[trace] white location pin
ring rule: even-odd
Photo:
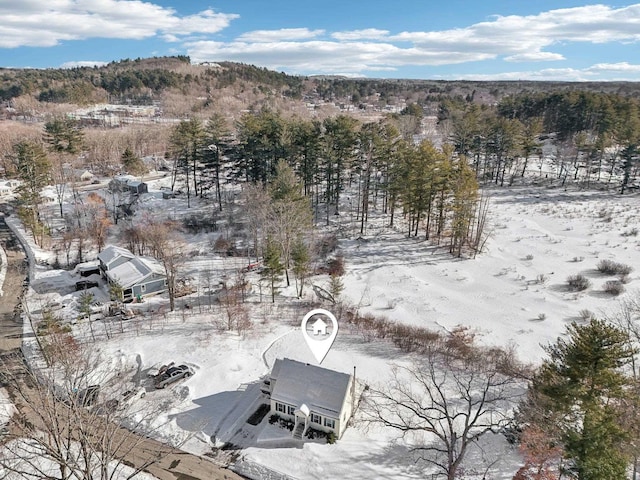
[[[320,365],[326,356],[335,340],[338,330],[338,324],[334,315],[330,312],[324,309],[315,309],[308,312],[304,317],[301,324],[302,333],[305,340],[311,351]],[[319,318],[314,321],[310,326],[308,331],[307,324],[310,319],[318,314],[326,317],[330,320],[332,325],[328,325],[326,321]]]

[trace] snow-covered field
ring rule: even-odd
[[[462,325],[474,328],[481,344],[514,346],[522,360],[539,364],[544,354],[541,346],[554,341],[571,321],[581,321],[586,309],[601,317],[613,313],[622,299],[603,292],[603,283],[612,278],[597,273],[596,264],[604,258],[634,267],[625,290],[637,296],[640,270],[640,196],[621,196],[605,193],[526,187],[491,190],[490,237],[483,252],[475,259],[451,259],[446,249],[381,226],[372,225],[365,236],[348,235],[339,242],[346,266],[344,300],[366,312],[385,316],[393,320],[444,331]],[[192,298],[180,299],[191,304],[190,310],[166,315],[166,299],[159,297],[133,307],[155,311],[126,323],[125,334],[113,326],[114,337],[99,341],[104,357],[121,357],[133,366],[139,358],[144,369],[172,361],[193,365],[196,375],[163,391],[150,390],[142,402],[166,403],[165,414],[155,419],[167,441],[188,439],[184,449],[204,454],[227,441],[242,448],[238,468],[259,478],[292,478],[304,480],[334,478],[419,479],[431,472],[412,460],[408,445],[391,430],[356,422],[335,445],[293,441],[289,432],[268,424],[267,418],[255,428],[245,421],[266,398],[260,391],[261,381],[277,358],[286,357],[315,364],[298,328],[305,311],[299,307],[292,288],[283,290],[275,306],[267,301],[259,303],[256,288],[249,298],[253,328],[241,335],[220,329],[204,295],[199,307]],[[356,375],[361,384],[376,385],[386,382],[393,364],[409,362],[409,358],[390,344],[366,339],[343,328],[322,366]],[[465,465],[465,478],[482,478],[473,475],[495,460],[488,478],[510,479],[519,467],[520,457],[500,436],[489,436],[482,447],[471,451]],[[46,302],[58,304],[65,315],[72,318],[77,295],[73,290],[73,274],[38,267],[29,304],[34,312]],[[204,269],[231,275],[245,262],[208,255],[191,256],[184,268],[197,284]],[[579,293],[566,290],[566,277],[581,273],[591,280],[591,288]],[[206,252],[210,242],[201,235],[189,243],[193,251]],[[159,202],[151,194],[145,208],[156,209]],[[327,278],[313,278],[313,282],[326,288]],[[82,332],[83,325],[75,325],[75,332]]]

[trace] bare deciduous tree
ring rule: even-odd
[[[131,388],[130,380],[135,376],[135,368],[123,366],[117,373],[112,368],[101,368],[102,360],[95,349],[82,347],[70,335],[56,334],[48,336],[49,345],[55,345],[55,360],[47,368],[33,367],[33,371],[20,364],[3,365],[8,389],[18,412],[14,415],[0,451],[0,476],[28,480],[42,479],[94,479],[107,480],[132,478],[163,458],[169,450],[155,452],[143,448],[146,439],[134,431],[144,431],[147,435],[154,432],[153,422],[160,412],[150,403],[142,401],[127,402],[122,395],[125,388]],[[125,420],[131,430],[120,426]]]
[[[164,221],[166,222],[152,223],[148,224],[145,233],[145,238],[146,242],[151,248],[153,256],[159,260],[162,264],[165,272],[169,302],[170,311],[175,311],[176,285],[176,281],[179,274],[179,270],[184,261],[185,255],[185,243],[179,232],[179,225],[171,221]]]
[[[367,421],[396,429],[413,442],[422,442],[412,450],[422,460],[436,467],[441,475],[449,480],[455,479],[467,451],[474,442],[487,433],[498,433],[509,422],[509,413],[524,389],[521,381],[503,372],[501,367],[507,360],[505,352],[486,352],[481,358],[465,359],[453,358],[434,347],[426,356],[415,361],[411,366],[394,366],[392,377],[386,386],[372,390],[366,402],[364,410]]]

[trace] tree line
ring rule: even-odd
[[[640,175],[640,105],[637,99],[620,95],[581,91],[529,93],[504,97],[495,108],[480,105],[476,103],[443,101],[439,114],[440,122],[447,125],[448,136],[458,153],[469,158],[478,177],[485,181],[503,185],[525,175],[535,160],[542,176],[544,158],[543,147],[545,138],[553,145],[554,174],[564,186],[567,181],[576,181],[588,187],[595,183],[615,184],[623,194]]]
[[[333,218],[350,219],[341,221],[354,233],[365,234],[368,227],[370,215],[374,211],[386,215],[388,225],[394,227],[400,217],[406,221],[406,235],[423,237],[448,245],[451,253],[460,256],[464,250],[477,251],[481,241],[483,203],[474,172],[467,162],[448,147],[438,149],[428,142],[413,144],[410,132],[404,136],[400,134],[402,123],[397,116],[375,122],[362,123],[350,116],[340,115],[320,121],[285,117],[274,111],[264,109],[256,113],[245,113],[233,126],[217,113],[204,122],[194,118],[174,126],[168,156],[172,163],[172,184],[176,189],[179,184],[186,195],[188,206],[194,196],[211,197],[222,212],[222,187],[230,182],[268,186],[275,179],[279,162],[285,162],[300,180],[300,193],[309,200],[315,221],[330,224]]]

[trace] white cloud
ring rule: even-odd
[[[564,60],[565,58],[563,55],[555,53],[547,52],[539,52],[524,53],[512,55],[504,58],[505,61],[512,62],[520,62],[543,61],[555,61]]]
[[[504,72],[485,74],[471,74],[455,75],[455,77],[441,76],[437,77],[444,79],[453,78],[462,80],[493,81],[503,80],[508,81],[526,80],[549,81],[577,81],[598,80],[593,78],[589,78],[589,75],[583,70],[568,68],[560,69],[543,69],[536,71],[518,71]]]
[[[194,62],[228,60],[256,64],[277,70],[284,69],[297,73],[324,71],[328,73],[343,72],[361,72],[365,70],[378,70],[409,65],[441,65],[461,63],[488,59],[494,56],[472,52],[466,54],[462,53],[452,56],[446,52],[435,52],[419,48],[401,48],[389,43],[317,41],[297,42],[266,42],[258,43],[238,42],[228,43],[208,41],[196,41],[185,44],[188,54]]]
[[[71,62],[66,62],[61,65],[60,64],[60,68],[68,68],[85,67],[104,66],[109,62],[97,61],[69,61]]]
[[[503,80],[515,81],[520,80],[551,81],[569,81],[573,82],[594,81],[637,81],[637,76],[640,71],[640,65],[632,65],[625,62],[613,64],[596,64],[582,69],[568,68],[563,68],[545,69],[529,71],[515,71],[485,74],[472,74],[449,76],[439,76],[436,78],[449,79],[476,80],[480,81]],[[611,73],[617,74],[613,77]]]
[[[388,31],[374,28],[330,33],[326,41],[318,38],[325,31],[309,30],[304,28],[248,32],[229,42],[222,42],[205,40],[184,42],[187,53],[196,61],[212,61],[229,60],[256,64],[275,69],[283,69],[292,73],[341,72],[357,74],[368,71],[400,68],[404,66],[439,66],[491,60],[502,60],[508,62],[564,62],[563,66],[569,64],[563,54],[553,50],[555,46],[572,42],[592,43],[611,42],[634,42],[640,40],[640,4],[620,8],[598,5],[551,10],[528,16],[495,16],[488,20],[467,27],[439,31],[403,32],[392,34]],[[539,70],[535,75],[560,75],[584,78],[588,71],[566,72],[560,69]]]
[[[535,15],[525,16],[495,16],[493,20],[479,23],[463,28],[429,32],[403,32],[391,37],[391,40],[406,41],[434,50],[447,50],[451,52],[472,51],[505,55],[512,61],[524,58],[542,60],[557,60],[563,57],[558,54],[542,50],[561,42],[584,42],[588,43],[621,42],[634,42],[640,40],[640,4],[617,9],[602,5],[598,5],[552,10]]]
[[[604,63],[596,64],[586,69],[590,72],[613,72],[636,73],[640,73],[640,65],[636,64],[629,64],[628,62],[612,63]]]
[[[285,29],[271,30],[258,30],[245,33],[239,36],[236,40],[240,42],[270,42],[287,41],[312,39],[324,34],[325,30],[310,30],[306,28],[283,28]]]
[[[350,31],[334,32],[331,36],[337,40],[342,41],[367,40],[365,39],[377,40],[384,39],[391,33],[387,30],[383,30],[372,28],[367,29],[357,30]]]
[[[195,61],[238,61],[301,74],[324,73],[361,75],[375,71],[391,71],[407,66],[438,66],[490,61],[513,62],[555,62],[563,68],[496,74],[486,78],[586,79],[615,74],[636,81],[639,67],[626,63],[598,64],[586,69],[571,69],[571,59],[562,54],[559,47],[570,43],[639,42],[640,38],[640,3],[620,8],[603,5],[596,5],[550,10],[527,16],[494,16],[486,21],[464,27],[439,31],[392,32],[376,28],[330,32],[321,29],[295,28],[249,31],[228,42],[212,36],[227,27],[239,15],[220,13],[208,9],[192,15],[180,16],[173,9],[141,0],[22,0],[10,6],[0,0],[0,47],[33,46],[53,46],[63,41],[100,37],[130,39],[156,37],[175,45],[175,52],[186,52]]]
[[[0,48],[10,48],[22,46],[43,47],[50,47],[58,44],[62,41],[95,38],[142,39],[160,34],[169,35],[168,39],[174,39],[177,35],[202,34],[212,34],[226,28],[232,20],[239,17],[235,14],[217,13],[210,9],[189,16],[179,17],[173,9],[138,0],[21,0],[21,2],[0,2]]]

